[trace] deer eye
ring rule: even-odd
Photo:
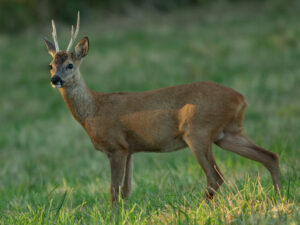
[[[52,65],[49,65],[50,70],[54,69],[53,68]]]
[[[68,64],[67,68],[69,69],[73,69],[73,64]]]

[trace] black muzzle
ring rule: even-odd
[[[51,78],[51,83],[54,85],[62,85],[63,81],[62,80],[59,76],[55,75]]]

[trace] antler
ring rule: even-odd
[[[78,34],[79,30],[80,16],[80,12],[78,11],[77,19],[77,23],[75,33],[74,32],[74,28],[72,24],[71,33],[71,38],[66,51],[69,52]]]
[[[55,26],[54,20],[52,20],[52,27],[53,31],[52,32],[52,36],[54,41],[56,52],[59,52],[59,47],[57,39],[56,27]]]

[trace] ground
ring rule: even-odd
[[[202,201],[206,183],[204,174],[189,149],[167,154],[141,153],[135,155],[134,160],[133,192],[130,200],[120,203],[120,209],[112,211],[109,192],[110,174],[108,161],[103,153],[95,151],[86,133],[72,117],[57,90],[51,88],[48,67],[51,59],[42,40],[43,35],[51,38],[51,25],[38,30],[33,29],[16,35],[0,34],[0,106],[0,224],[191,224],[297,224],[300,219],[299,207],[300,201],[300,159],[299,155],[300,103],[300,64],[300,34],[299,17],[295,8],[285,11],[258,5],[235,5],[219,4],[205,8],[183,9],[164,14],[153,12],[143,12],[128,16],[114,16],[106,20],[103,16],[92,21],[83,21],[79,37],[88,36],[90,40],[90,53],[81,64],[81,72],[89,87],[102,92],[127,91],[141,91],[204,80],[217,82],[235,89],[245,96],[249,105],[245,117],[244,129],[247,135],[263,147],[279,154],[282,182],[282,197],[275,196],[269,172],[259,164],[214,146],[214,153],[218,164],[225,177],[225,183],[211,202]],[[69,38],[69,26],[58,24],[58,36],[61,47],[65,46]]]

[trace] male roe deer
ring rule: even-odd
[[[86,85],[79,71],[79,67],[83,57],[87,55],[89,47],[89,42],[86,36],[76,45],[75,50],[71,52],[71,48],[78,33],[79,27],[79,11],[75,34],[72,25],[71,39],[66,51],[59,50],[54,21],[52,19],[53,37],[55,45],[45,39],[48,50],[53,59],[50,65],[51,79],[52,86],[58,88],[69,109],[77,121],[81,124],[88,134],[95,148],[105,153],[110,160],[111,172],[111,194],[113,204],[118,201],[119,188],[121,188],[123,197],[127,198],[131,191],[131,185],[133,161],[132,154],[138,152],[171,152],[188,146],[205,172],[207,181],[206,198],[211,199],[223,181],[223,176],[216,164],[212,151],[212,142],[220,147],[261,163],[269,170],[276,190],[280,190],[279,160],[277,155],[256,145],[242,132],[242,124],[247,103],[242,95],[230,88],[212,82],[200,82],[148,91],[140,93],[136,92],[114,93],[105,94],[90,90]]]

